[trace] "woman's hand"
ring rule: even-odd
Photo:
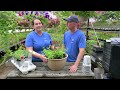
[[[46,57],[45,56],[45,55],[40,54],[40,60],[41,58],[43,62],[47,63],[48,61]]]

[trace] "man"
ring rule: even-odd
[[[64,33],[64,41],[63,39],[64,46],[66,50],[66,52],[68,55],[67,62],[75,62],[69,69],[70,72],[72,73],[76,72],[79,64],[84,55],[86,46],[86,38],[84,32],[80,31],[82,30],[77,29],[77,28],[79,21],[77,16],[70,16],[69,18],[65,19],[63,19],[67,21],[67,25],[69,29],[69,30]]]

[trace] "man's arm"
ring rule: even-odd
[[[76,72],[77,69],[80,62],[84,55],[85,51],[85,49],[83,48],[78,49],[80,50],[79,54],[78,54],[76,62],[75,61],[74,65],[72,65],[69,69],[69,70],[71,73]]]
[[[81,60],[81,58],[82,60],[85,53],[85,48],[80,48],[79,51],[80,51],[77,57],[77,59],[75,63],[73,64],[76,65],[78,67],[79,64]]]

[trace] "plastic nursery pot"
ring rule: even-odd
[[[65,54],[65,58],[59,59],[48,59],[48,60],[47,64],[50,69],[54,71],[62,70],[63,69],[66,62],[67,56],[67,54]]]

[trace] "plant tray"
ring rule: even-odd
[[[31,60],[30,60],[17,61],[17,59],[13,58],[11,59],[12,64],[14,64],[16,68],[20,70],[23,74],[28,74],[29,71],[34,71],[36,69],[36,65],[33,64]]]

